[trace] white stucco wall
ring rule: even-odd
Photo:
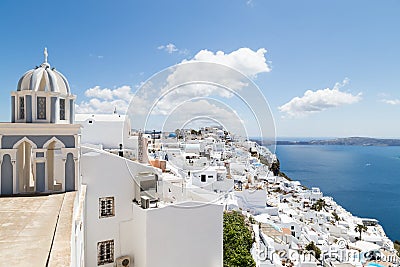
[[[93,115],[89,114],[76,114],[75,119],[75,123],[78,123],[82,125],[81,134],[81,144],[102,144],[104,148],[119,148],[119,144],[123,144],[125,146],[126,141],[130,135],[130,124],[128,116],[126,116],[115,114],[97,114]]]
[[[81,185],[74,201],[73,218],[73,222],[71,234],[71,266],[82,267],[86,265],[84,265],[85,259],[85,235],[86,213],[85,207],[86,197],[86,185]]]
[[[267,195],[266,190],[246,190],[246,189],[242,191],[234,191],[235,196],[238,198],[239,207],[243,208],[243,209],[255,207],[262,207],[262,208],[266,207]]]
[[[161,266],[166,267],[188,266],[195,267],[222,267],[223,253],[222,249],[223,241],[223,205],[198,203],[194,202],[190,203],[186,202],[178,206],[170,206],[160,209],[148,210],[146,223],[147,227],[147,263],[146,267],[157,267]]]
[[[192,183],[197,186],[202,187],[215,182],[217,178],[217,171],[213,168],[208,168],[197,172],[193,172],[192,175]],[[205,182],[202,182],[201,179],[201,175],[205,175],[206,177],[206,178]]]
[[[81,163],[82,183],[87,185],[87,189],[86,212],[87,216],[86,221],[86,266],[97,266],[97,242],[114,239],[115,251],[115,258],[122,256],[130,249],[122,248],[120,240],[123,236],[128,235],[132,236],[133,232],[129,233],[121,231],[122,223],[132,220],[133,216],[132,211],[132,201],[134,198],[134,188],[135,184],[126,164],[128,164],[133,175],[142,171],[152,171],[153,167],[147,167],[131,161],[125,161],[125,159],[107,152],[97,152],[91,149],[84,149],[81,159]],[[113,217],[99,219],[99,198],[113,196],[115,204],[115,216]],[[106,264],[105,266],[113,266],[113,264]]]

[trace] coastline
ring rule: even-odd
[[[330,146],[321,145],[317,146],[309,146],[305,145],[291,146],[279,145],[277,148],[277,155],[281,162],[281,170],[292,179],[298,180],[304,185],[309,187],[314,186],[320,187],[323,192],[332,197],[339,203],[353,214],[360,217],[372,217],[378,219],[393,241],[399,239],[396,229],[396,224],[393,218],[400,212],[399,206],[400,202],[395,190],[396,185],[395,176],[399,168],[395,157],[400,151],[400,147],[380,147]]]

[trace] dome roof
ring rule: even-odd
[[[18,91],[26,90],[37,91],[55,92],[67,95],[70,95],[70,88],[67,80],[64,75],[63,75],[54,68],[51,68],[49,63],[47,61],[47,49],[45,49],[45,62],[38,67],[34,69],[27,71],[20,79],[18,83],[17,90]]]

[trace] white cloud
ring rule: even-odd
[[[130,86],[125,85],[114,89],[104,88],[97,86],[90,88],[85,91],[85,96],[90,99],[87,101],[82,101],[76,105],[76,113],[112,113],[116,107],[118,113],[124,114],[127,109],[133,94],[132,90]]]
[[[192,59],[188,60],[186,59],[181,62],[202,61],[216,63],[226,65],[237,70],[250,77],[255,78],[259,73],[270,72],[271,68],[268,64],[265,55],[268,51],[264,48],[261,48],[255,51],[247,47],[243,47],[229,53],[222,51],[213,52],[206,49],[200,50]],[[161,45],[156,49],[163,50],[171,54],[175,52],[179,52],[180,54],[189,55],[189,50],[185,49],[179,49],[172,43],[165,45]]]
[[[349,79],[346,78],[342,83],[336,83],[332,89],[328,88],[314,91],[311,90],[307,90],[302,97],[296,97],[291,100],[287,103],[279,107],[278,108],[281,112],[290,117],[299,117],[314,113],[320,112],[327,109],[347,104],[351,104],[359,102],[361,99],[362,94],[360,92],[356,95],[349,93],[340,91],[340,89],[349,83]]]
[[[382,99],[381,101],[384,103],[392,105],[400,105],[400,99]]]
[[[151,84],[139,91],[146,95],[139,94],[135,100],[144,103],[153,103],[148,98],[158,99],[159,101],[152,113],[166,115],[177,105],[189,99],[200,97],[205,97],[212,96],[226,99],[234,97],[234,92],[238,93],[247,86],[251,87],[248,80],[243,74],[255,78],[258,74],[271,71],[267,63],[266,55],[266,49],[262,48],[254,51],[249,48],[240,48],[230,53],[226,53],[222,51],[214,52],[206,50],[200,50],[191,60],[183,60],[181,65],[176,66],[161,74],[161,76],[165,74],[165,78],[160,79],[166,82],[160,86]],[[190,81],[205,81],[210,83],[194,83],[186,84]],[[202,63],[196,64],[188,64],[197,62],[208,62],[217,64],[206,64]],[[232,69],[224,67],[230,66]],[[137,113],[138,109],[133,112]]]
[[[258,73],[270,72],[271,70],[270,66],[268,66],[267,61],[265,55],[268,51],[264,48],[261,48],[256,51],[254,51],[249,48],[244,47],[227,54],[222,51],[218,51],[214,53],[208,50],[202,50],[197,53],[191,61],[204,61],[222,64],[226,65],[235,69],[250,77],[256,77]]]
[[[251,50],[250,48],[240,48],[228,54],[222,51],[214,52],[207,50],[201,50],[192,59],[184,60],[179,64],[157,74],[151,81],[147,81],[138,91],[134,98],[134,104],[129,111],[133,128],[146,128],[149,114],[157,120],[169,115],[176,107],[187,101],[191,104],[180,108],[180,112],[174,117],[177,122],[183,119],[198,117],[200,112],[204,114],[208,113],[211,117],[217,117],[222,120],[222,118],[214,113],[210,114],[207,110],[218,110],[211,104],[210,99],[221,101],[241,114],[240,118],[246,121],[246,124],[257,124],[256,119],[249,118],[255,113],[259,116],[266,116],[269,110],[260,91],[247,77],[257,77],[257,75],[271,71],[266,58],[266,49]],[[225,118],[233,117],[227,113],[219,112],[225,114]],[[199,97],[204,100],[196,102]]]
[[[167,77],[167,85],[160,91],[163,93],[173,87],[191,81],[207,81],[214,84],[219,84],[228,87],[231,91],[218,86],[213,86],[209,84],[194,84],[181,87],[175,89],[164,98],[157,107],[160,114],[166,114],[172,108],[186,100],[197,97],[202,97],[215,96],[227,99],[234,97],[233,91],[238,92],[249,85],[246,77],[241,74],[242,73],[250,77],[256,77],[258,74],[271,71],[270,67],[266,64],[267,60],[265,56],[267,51],[263,48],[254,51],[249,48],[240,48],[230,53],[226,53],[222,51],[213,52],[208,50],[201,50],[190,60],[183,60],[182,63],[204,62],[217,63],[214,65],[197,65],[199,64],[179,66]],[[221,65],[229,66],[234,70],[228,69]]]
[[[94,98],[98,98],[102,99],[111,100],[113,97],[112,90],[107,88],[103,89],[100,88],[100,86],[95,86],[95,87],[87,89],[85,92],[85,96],[87,97]]]
[[[161,45],[158,47],[156,48],[159,50],[163,50],[169,53],[170,54],[171,54],[178,51],[177,47],[174,44],[170,43],[166,45]]]

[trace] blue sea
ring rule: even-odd
[[[335,201],[356,216],[374,218],[378,220],[391,240],[400,240],[400,147],[356,146],[343,146],[323,145],[319,146],[309,145],[281,145],[276,147],[276,153],[280,161],[281,170],[294,180],[298,180],[307,187],[319,187],[324,194],[333,197]]]

